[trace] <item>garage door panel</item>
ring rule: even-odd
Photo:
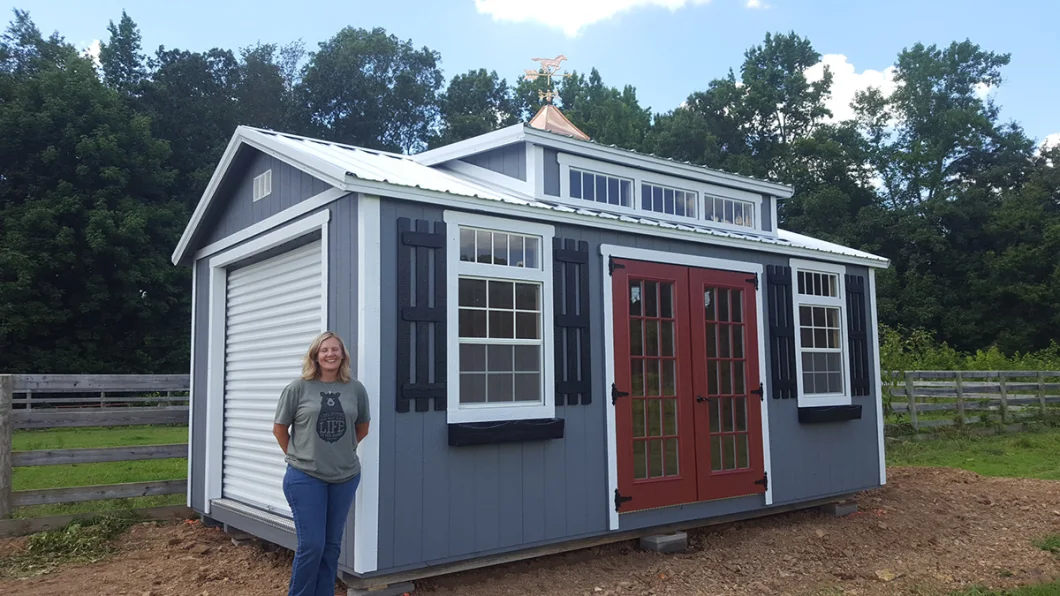
[[[227,282],[225,360],[225,407],[222,492],[225,497],[288,516],[290,511],[282,492],[282,481],[286,466],[282,453],[272,433],[272,424],[279,396],[285,386],[300,376],[303,356],[313,338],[321,332],[323,313],[321,245],[318,241],[284,254],[229,272]]]

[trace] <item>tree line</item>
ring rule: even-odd
[[[440,53],[379,29],[345,27],[310,52],[299,42],[197,52],[161,47],[145,53],[138,27],[126,13],[110,25],[96,62],[56,33],[44,37],[26,11],[17,10],[0,40],[0,372],[150,373],[187,371],[191,272],[171,265],[168,259],[237,124],[246,124],[378,149],[414,153],[527,120],[537,111],[545,81],[508,80],[494,71],[470,70],[445,80]],[[998,105],[976,92],[984,86],[998,88],[1011,57],[963,40],[944,46],[913,44],[896,54],[894,92],[869,89],[855,96],[852,119],[838,121],[827,109],[833,76],[809,80],[805,71],[822,59],[809,40],[793,32],[772,34],[745,52],[743,64],[691,91],[682,104],[663,113],[641,105],[634,86],[609,86],[595,67],[558,82],[555,104],[597,142],[794,185],[797,194],[780,206],[779,219],[783,228],[884,255],[893,265],[878,275],[880,322],[903,333],[927,333],[957,350],[997,349],[1006,354],[1050,348],[1060,329],[1060,146],[1043,152],[1017,123],[1001,121]]]

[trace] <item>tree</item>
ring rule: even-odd
[[[455,76],[440,99],[441,126],[439,132],[431,137],[429,143],[432,148],[480,135],[518,122],[520,113],[512,90],[505,79],[500,79],[495,71],[488,72],[483,68]]]
[[[330,39],[321,43],[318,51],[312,54],[303,72],[297,95],[305,111],[306,132],[325,139],[378,149],[411,153],[424,148],[431,132],[436,127],[439,114],[439,93],[444,80],[438,65],[440,54],[427,48],[415,49],[410,41],[402,41],[380,28],[369,30],[346,27]]]
[[[112,20],[108,27],[110,42],[100,44],[99,58],[106,84],[113,88],[130,93],[141,83],[146,74],[146,69],[144,65],[145,57],[141,52],[141,36],[135,24],[123,9],[121,19],[116,27]]]
[[[627,85],[622,90],[604,85],[599,71],[593,67],[588,78],[575,72],[570,78],[564,78],[559,90],[564,113],[571,121],[596,142],[639,151],[651,126],[651,113],[649,109],[640,108],[634,87]]]

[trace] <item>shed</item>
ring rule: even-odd
[[[531,124],[519,124],[409,157],[251,127],[237,128],[171,259],[193,271],[188,505],[205,518],[293,550],[296,537],[280,484],[286,465],[270,430],[279,390],[300,373],[300,359],[313,336],[329,328],[347,339],[356,375],[370,393],[372,429],[359,451],[364,471],[340,556],[340,576],[354,588],[376,587],[520,558],[826,503],[886,483],[874,274],[889,263],[879,256],[777,228],[777,207],[793,188],[592,142],[549,105]]]

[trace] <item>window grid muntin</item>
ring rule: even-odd
[[[583,168],[569,167],[569,196],[573,198],[595,203],[599,203],[630,208],[634,207],[634,181],[627,178],[595,172]]]
[[[645,181],[640,184],[640,201],[641,209],[645,211],[698,219],[699,192]]]
[[[753,202],[730,198],[707,196],[705,199],[703,220],[742,227],[755,228],[755,206]]]

